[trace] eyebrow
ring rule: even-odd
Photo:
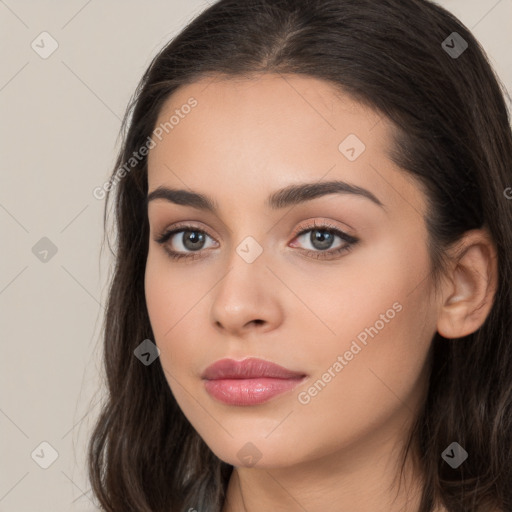
[[[266,199],[266,206],[274,210],[281,209],[290,206],[299,204],[329,194],[349,194],[359,196],[368,199],[385,210],[383,203],[370,191],[361,187],[338,180],[334,181],[292,184],[274,192]],[[218,214],[218,206],[215,200],[208,196],[197,192],[180,189],[175,189],[162,186],[160,186],[147,195],[146,201],[147,206],[152,200],[162,199],[175,204],[193,207],[197,209],[208,211],[215,214]]]

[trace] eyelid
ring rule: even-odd
[[[314,229],[321,229],[326,230],[330,229],[334,231],[339,232],[347,236],[347,238],[356,239],[356,237],[349,232],[348,233],[345,229],[333,224],[328,220],[320,218],[314,218],[312,221],[310,220],[305,221],[298,229],[294,237],[297,237],[307,231]],[[353,228],[350,228],[350,231],[353,231]],[[346,223],[345,226],[350,227],[346,225]]]
[[[203,232],[211,238],[216,239],[209,234],[209,229],[203,227],[199,224],[196,224],[196,221],[181,221],[172,225],[171,227],[160,230],[154,230],[162,234],[160,235],[156,235],[155,241],[158,241],[158,239],[161,239],[170,233],[173,233],[177,231],[183,231],[190,230],[190,228],[194,229],[198,231]]]
[[[297,228],[292,236],[296,238],[308,231],[314,229],[331,229],[346,235],[346,237],[355,241],[357,238],[345,230],[327,220],[320,218],[321,219],[315,218],[312,220],[307,220]],[[216,241],[214,237],[209,234],[207,229],[202,227],[195,222],[197,221],[181,221],[172,225],[172,227],[161,231],[161,235],[156,237],[155,241],[157,241],[170,233],[177,231],[181,228],[185,230],[192,228],[205,233],[208,236]]]

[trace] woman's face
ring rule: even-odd
[[[148,160],[149,193],[160,187],[188,192],[149,200],[150,239],[145,278],[146,299],[155,341],[160,350],[160,361],[173,394],[188,420],[217,456],[232,465],[266,467],[289,466],[343,452],[351,463],[366,450],[375,451],[401,440],[425,391],[428,352],[436,327],[436,303],[430,299],[430,268],[425,221],[425,198],[419,187],[390,161],[391,125],[381,116],[337,92],[327,82],[299,76],[262,75],[251,80],[204,80],[179,89],[165,104],[158,119]],[[302,380],[209,381],[201,378],[206,367],[223,358],[240,360],[251,357],[262,358],[305,376]],[[215,209],[205,209],[192,194],[207,195]],[[264,389],[284,383],[286,391],[270,396]],[[161,245],[155,240],[175,228],[182,228]],[[348,185],[323,190],[317,186],[336,181]],[[185,256],[172,260],[167,250]],[[207,389],[215,387],[221,395],[212,395]],[[250,387],[254,393],[235,390]]]

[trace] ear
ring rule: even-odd
[[[450,260],[449,272],[443,285],[443,292],[438,315],[437,330],[442,337],[449,338],[459,338],[473,333],[482,326],[491,309],[497,287],[497,253],[492,238],[486,229],[467,231],[449,254]]]

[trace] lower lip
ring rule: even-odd
[[[291,390],[300,384],[306,378],[304,377],[293,379],[283,379],[263,377],[258,378],[244,379],[229,379],[205,380],[205,387],[207,392],[213,397],[226,404],[238,406],[242,406],[257,405],[266,402],[276,396]]]

